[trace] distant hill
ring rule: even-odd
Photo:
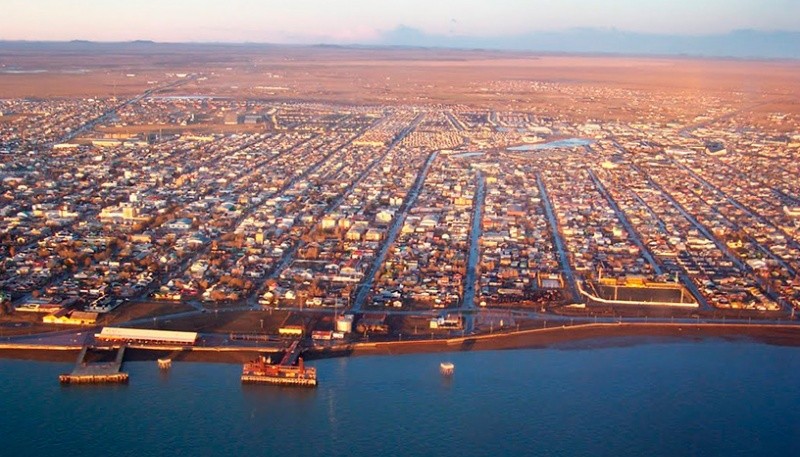
[[[676,55],[745,58],[800,58],[800,32],[741,30],[719,35],[686,36],[650,34],[627,32],[610,29],[575,29],[553,32],[534,32],[517,36],[483,37],[432,35],[410,27],[400,27],[384,34],[379,40],[380,44],[397,46],[498,49],[507,50],[545,52],[620,54],[645,55]]]
[[[435,48],[472,50],[496,50],[580,54],[656,55],[673,56],[780,59],[800,59],[800,32],[740,30],[718,35],[687,36],[637,33],[606,29],[585,28],[551,32],[534,32],[513,36],[479,37],[428,34],[414,28],[402,26],[384,33],[374,42],[349,44],[333,43],[321,43],[313,46],[260,43],[159,43],[148,40],[140,40],[121,42],[95,42],[83,40],[74,40],[67,42],[0,41],[0,49],[18,51],[124,51],[142,53],[170,49],[196,50],[203,48],[246,46],[251,49],[284,47],[330,49],[367,48],[380,48],[384,47],[414,49]]]

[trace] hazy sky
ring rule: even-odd
[[[55,0],[3,0],[0,18],[0,40],[63,40],[82,39],[102,41],[134,40],[308,43],[377,43],[385,33],[402,26],[418,29],[427,34],[469,36],[497,36],[539,31],[554,31],[580,27],[611,28],[627,31],[683,35],[717,34],[739,29],[799,31],[800,27],[800,0],[431,0]]]

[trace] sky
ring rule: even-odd
[[[32,40],[55,41],[78,39],[96,41],[150,40],[164,42],[250,42],[316,44],[384,44],[399,29],[410,29],[422,36],[482,38],[501,37],[584,28],[677,36],[718,35],[737,30],[778,31],[800,32],[800,0],[281,0],[4,0],[0,20],[0,40]]]

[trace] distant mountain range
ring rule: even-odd
[[[497,49],[523,51],[651,55],[676,55],[745,58],[800,58],[800,32],[740,30],[718,35],[689,36],[649,34],[619,31],[612,29],[574,29],[552,32],[533,32],[516,36],[478,37],[427,34],[417,29],[405,26],[382,34],[379,44],[398,46]]]
[[[429,34],[414,28],[402,26],[383,33],[377,39],[362,43],[322,43],[318,46],[367,48],[388,46],[393,47],[470,49],[521,51],[552,53],[646,55],[775,59],[800,59],[800,32],[743,30],[734,31],[724,34],[691,36],[637,33],[606,29],[583,28],[549,32],[534,32],[513,36],[479,37]],[[114,48],[145,52],[149,49],[167,44],[144,40],[111,43],[74,40],[68,42],[0,41],[0,48],[24,49],[107,50]],[[227,46],[236,46],[238,43],[198,43],[170,43],[169,45],[190,48],[196,44]],[[274,46],[266,43],[240,43],[249,47]]]

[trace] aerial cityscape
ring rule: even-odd
[[[123,71],[91,68],[64,71],[7,69],[6,78],[42,78],[42,89],[2,100],[3,244],[2,283],[5,315],[7,334],[71,325],[113,324],[153,316],[145,325],[162,329],[159,315],[188,317],[194,326],[213,326],[220,310],[259,324],[258,333],[275,332],[290,320],[302,321],[302,334],[353,341],[374,333],[407,337],[481,333],[514,325],[528,327],[552,318],[641,317],[790,321],[800,305],[800,206],[797,78],[792,64],[648,59],[635,86],[604,85],[590,80],[523,79],[514,74],[528,69],[581,74],[631,64],[636,58],[494,55],[466,51],[364,50],[285,48],[253,51],[231,47],[197,47],[198,60],[237,50],[237,59],[255,59],[245,68],[207,62],[191,70],[181,62],[153,64],[147,51],[177,52],[175,45],[129,44],[140,65]],[[426,67],[450,58],[454,66],[496,64],[469,83],[448,84],[449,72]],[[718,90],[693,89],[694,81],[659,82],[673,72],[686,77],[699,70],[715,76]],[[98,97],[64,95],[91,91],[82,74],[93,75],[110,92]],[[758,90],[737,87],[748,64],[760,79]],[[336,330],[362,320],[367,331]],[[268,311],[268,325],[249,316]],[[30,59],[52,51],[33,47]],[[351,96],[353,84],[367,88]],[[401,59],[420,58],[412,67]],[[105,50],[111,62],[122,57]]]
[[[252,16],[201,0],[197,17],[147,25],[130,7],[110,2],[106,13],[88,2],[81,18],[57,28],[56,7],[42,0],[41,22],[28,22],[35,9],[19,4],[0,33],[0,371],[9,377],[0,389],[12,408],[0,427],[24,430],[8,448],[19,455],[132,455],[301,453],[315,455],[490,455],[792,455],[800,417],[796,410],[800,336],[800,53],[794,5],[762,10],[749,0],[696,5],[680,0],[673,6],[696,20],[683,22],[674,10],[657,19],[648,9],[608,0],[618,14],[599,13],[590,28],[571,0],[544,10],[509,0],[508,11],[496,11],[481,2],[443,2],[422,19],[417,0],[408,0],[409,11],[357,1],[362,17],[355,18],[322,1],[253,6]],[[75,430],[71,419],[118,415],[131,414],[102,433]],[[718,13],[720,24],[702,20],[702,8]],[[105,21],[113,12],[126,16],[119,28]],[[684,438],[666,438],[657,430],[677,430]],[[747,418],[722,426],[719,417]]]

